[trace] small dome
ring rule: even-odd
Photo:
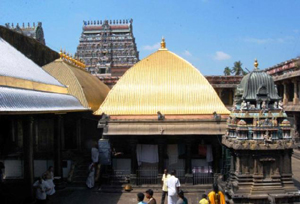
[[[278,100],[282,99],[278,96],[277,89],[272,77],[270,75],[263,71],[256,69],[245,76],[244,76],[240,84],[237,88],[236,95],[237,98],[241,100]]]

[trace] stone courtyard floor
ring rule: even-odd
[[[137,204],[136,196],[138,189],[137,189],[132,192],[128,193],[129,192],[121,193],[108,193],[98,192],[97,188],[90,190],[91,189],[82,188],[76,187],[78,188],[67,188],[63,190],[59,191],[50,199],[48,203],[60,203],[65,204],[69,203],[76,204],[85,204],[83,203],[92,204]],[[295,184],[300,190],[300,160],[293,158],[292,162],[292,166],[294,174]],[[189,201],[189,204],[195,204],[199,202],[202,193],[194,193],[192,192],[185,194]],[[160,190],[156,189],[154,191],[154,196],[156,199],[158,204],[160,204],[160,200],[161,196]]]

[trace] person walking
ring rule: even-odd
[[[210,204],[225,204],[225,198],[224,194],[220,191],[219,192],[218,184],[214,183],[213,186],[213,191],[211,191],[208,195],[209,200]]]
[[[188,204],[188,202],[187,198],[184,197],[184,193],[181,189],[178,193],[178,198],[179,198],[177,202],[175,203],[178,204]]]
[[[169,177],[167,181],[168,195],[168,204],[176,204],[176,203],[178,199],[177,194],[179,191],[180,186],[180,182],[178,178],[175,177],[176,171],[174,170],[172,170],[171,175],[170,179]]]
[[[144,199],[144,194],[140,192],[140,193],[137,194],[137,198],[138,204],[148,204],[143,201]]]
[[[162,177],[162,193],[161,204],[164,204],[166,195],[168,195],[168,191],[167,182],[168,178],[170,178],[170,174],[168,174],[168,170],[166,169],[164,169],[164,173]]]
[[[149,189],[144,193],[146,193],[146,197],[149,201],[148,200],[148,204],[156,204],[156,201],[154,197],[153,199],[153,193],[154,195],[153,190]]]

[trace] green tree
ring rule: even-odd
[[[233,63],[235,64],[234,65],[232,69],[232,73],[235,75],[243,75],[247,74],[247,72],[243,70],[241,61],[237,61]]]
[[[227,76],[231,75],[232,70],[227,66],[228,67],[225,67],[223,72],[225,76]]]

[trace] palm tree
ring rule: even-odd
[[[235,64],[234,65],[232,69],[232,73],[234,73],[234,75],[244,75],[248,73],[243,70],[241,61],[237,61],[233,63]]]
[[[227,76],[231,75],[232,70],[227,66],[228,67],[225,67],[223,72],[225,76]]]

